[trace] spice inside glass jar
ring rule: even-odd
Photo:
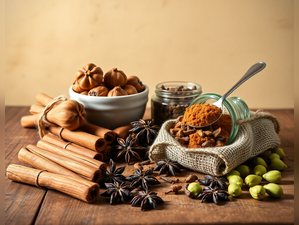
[[[154,119],[155,123],[161,127],[162,123],[169,119],[174,119],[179,116],[184,114],[185,110],[195,98],[202,94],[202,90],[201,86],[197,84],[192,82],[178,81],[163,82],[156,85],[155,93],[151,99],[151,118]]]
[[[250,111],[248,106],[245,101],[238,97],[230,97],[225,99],[223,103],[224,107],[223,110],[223,115],[229,115],[231,120],[231,129],[228,142],[225,144],[227,145],[231,144],[234,140],[238,132],[239,127],[238,122],[238,120],[242,120],[250,118]],[[221,98],[221,96],[217,94],[213,93],[207,93],[198,97],[191,102],[190,107],[193,105],[199,104],[203,104],[207,103],[211,104],[215,102]]]

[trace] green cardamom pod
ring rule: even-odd
[[[274,158],[276,158],[280,159],[280,156],[276,153],[271,153],[268,158],[271,162]]]
[[[245,183],[248,187],[252,187],[256,185],[260,184],[261,180],[262,182],[262,177],[257,175],[249,174],[251,175],[248,175],[245,179]]]
[[[277,158],[274,158],[271,162],[271,169],[278,170],[282,170],[287,168],[287,165],[281,160]]]
[[[243,184],[243,180],[240,176],[236,175],[231,175],[229,181],[230,185],[231,184],[233,183],[240,186],[241,188]]]
[[[241,195],[242,191],[241,187],[238,185],[234,183],[230,183],[232,184],[229,184],[228,188],[228,192],[231,196],[235,197],[239,197]]]
[[[273,153],[275,153],[279,155],[282,160],[285,156],[286,156],[282,148],[276,148],[270,151]]]
[[[230,176],[235,175],[241,176],[240,175],[240,173],[236,170],[232,170],[227,174],[226,175],[227,180],[231,179],[230,178]]]
[[[191,194],[192,192],[194,196],[198,196],[202,191],[202,188],[199,183],[193,182],[189,184],[187,188],[189,192],[190,190]]]
[[[255,175],[261,176],[267,172],[267,169],[262,165],[257,165],[255,166],[253,171]]]
[[[274,183],[279,183],[281,180],[281,172],[277,170],[272,170],[268,172],[263,175],[262,177],[269,182]]]
[[[244,178],[248,175],[250,174],[250,170],[248,166],[246,165],[240,165],[234,169],[237,170],[240,174],[241,177]]]
[[[250,188],[249,189],[250,195],[255,199],[260,200],[264,198],[266,193],[266,191],[264,187],[260,185],[255,185],[257,186],[254,186]]]
[[[267,194],[273,197],[279,198],[280,197],[283,195],[283,189],[278,185],[274,183],[271,183],[267,184],[263,186],[265,189]]]
[[[266,168],[267,168],[267,164],[264,159],[260,157],[256,157],[255,159],[254,157],[253,163],[254,161],[254,165],[262,165]]]

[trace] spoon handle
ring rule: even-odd
[[[223,102],[226,97],[227,97],[236,89],[247,80],[262,70],[266,67],[266,63],[262,62],[259,62],[251,66],[242,78],[229,90],[220,98],[221,102]]]

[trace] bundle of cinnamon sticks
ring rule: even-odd
[[[85,124],[77,129],[72,131],[58,126],[54,124],[48,126],[49,133],[43,136],[39,142],[35,145],[29,145],[23,148],[19,152],[18,157],[20,161],[34,167],[35,169],[28,167],[12,164],[7,169],[7,175],[9,179],[16,181],[57,190],[82,200],[86,202],[90,203],[96,200],[99,192],[99,185],[97,184],[104,176],[108,166],[102,161],[108,160],[113,152],[113,148],[110,145],[116,137],[125,138],[132,127],[130,124],[122,127],[117,128],[113,131],[85,122]],[[35,104],[31,106],[29,111],[32,115],[22,117],[21,124],[24,127],[35,127],[38,120],[46,105],[54,99],[40,92],[36,97],[36,100],[40,105]]]

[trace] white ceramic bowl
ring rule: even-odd
[[[77,93],[72,90],[72,85],[69,89],[70,99],[75,100],[84,105],[85,109],[87,115],[86,120],[90,123],[103,127],[110,129],[112,129],[128,124],[133,121],[139,120],[143,117],[148,99],[149,89],[145,84],[145,90],[139,93],[125,96],[111,97],[90,96],[84,95]]]

